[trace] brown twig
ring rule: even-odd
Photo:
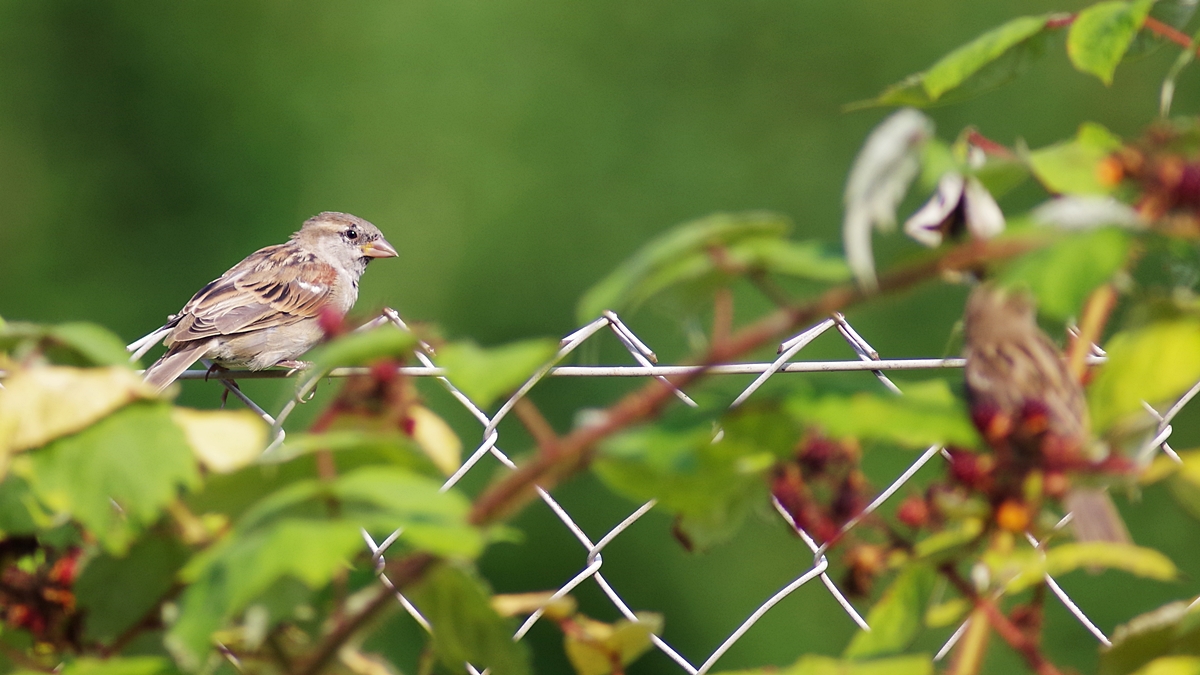
[[[1068,357],[1068,369],[1072,377],[1077,381],[1082,381],[1086,370],[1086,358],[1091,350],[1092,345],[1099,342],[1104,328],[1117,300],[1117,293],[1112,284],[1105,284],[1092,292],[1085,304],[1077,338],[1070,346]]]
[[[533,438],[541,453],[553,455],[557,454],[560,440],[552,426],[533,402],[523,397],[516,402],[513,412],[522,423]]]
[[[1192,41],[1191,37],[1173,27],[1158,20],[1153,17],[1147,16],[1143,24],[1143,28],[1159,36],[1169,40],[1185,48],[1192,48]]]
[[[3,656],[14,664],[22,668],[39,672],[50,673],[56,673],[58,668],[45,665],[29,657],[7,644],[0,642],[0,652]]]
[[[946,564],[938,569],[962,595],[973,603],[976,609],[985,613],[989,625],[1013,650],[1017,652],[1038,675],[1063,675],[1061,671],[1042,654],[1037,641],[1030,638],[1005,615],[992,600],[978,595],[970,585],[958,573],[953,566]]]
[[[362,608],[340,620],[315,648],[310,656],[302,660],[297,660],[293,675],[317,675],[335,658],[342,645],[351,638],[394,601],[393,591],[380,584],[376,589],[375,594],[366,601]],[[429,568],[436,562],[437,558],[429,554],[420,553],[402,558],[388,564],[385,571],[396,589],[402,589],[420,579]]]
[[[585,467],[590,460],[592,449],[597,442],[616,432],[655,416],[672,398],[673,388],[654,380],[609,407],[600,423],[581,427],[561,439],[556,457],[539,455],[490,487],[475,502],[469,521],[477,525],[489,524],[513,512],[533,497],[534,485],[550,490],[561,480]],[[697,362],[701,369],[668,379],[674,387],[681,388],[704,376],[706,366],[731,360],[767,344],[785,332],[861,301],[867,296],[856,286],[842,285],[829,290],[812,301],[781,308],[736,332],[726,341],[713,345]],[[974,268],[987,262],[1005,259],[1025,253],[1042,245],[1046,239],[1040,236],[969,242],[948,251],[939,257],[895,271],[880,278],[880,293],[900,291],[948,272]]]
[[[176,582],[132,625],[114,639],[112,643],[99,649],[101,655],[105,658],[118,654],[137,637],[147,630],[152,630],[163,627],[161,618],[163,605],[178,596],[185,587],[182,583]]]
[[[727,340],[732,332],[734,318],[733,299],[732,291],[727,286],[716,290],[714,296],[713,311],[712,344],[718,344]]]
[[[603,423],[579,428],[567,436],[558,439],[556,452],[539,452],[532,460],[492,486],[476,500],[469,521],[477,525],[487,525],[521,508],[536,484],[548,488],[587,465],[593,445],[607,436],[656,414],[672,396],[673,389],[655,380],[638,390],[627,395],[608,409]],[[781,308],[730,336],[728,340],[712,346],[698,362],[703,366],[730,360],[764,345],[783,333],[807,321],[826,316],[866,297],[857,286],[844,285],[831,289],[813,301]],[[1043,237],[1026,237],[987,242],[973,241],[950,250],[938,257],[884,276],[880,284],[880,292],[899,291],[953,270],[973,268],[990,261],[1006,259],[1032,250],[1045,243]],[[306,659],[299,660],[291,675],[316,675],[333,660],[341,646],[393,602],[393,591],[381,585],[358,611],[341,619]],[[421,578],[438,559],[422,552],[389,563],[385,572],[398,590]],[[687,375],[672,378],[672,386],[681,387],[704,375],[703,368]]]

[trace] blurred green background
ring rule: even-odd
[[[400,258],[373,264],[363,281],[359,312],[393,306],[410,320],[436,323],[444,334],[491,344],[534,335],[563,335],[574,328],[574,303],[582,292],[658,231],[712,211],[766,208],[789,214],[799,237],[838,242],[843,179],[864,136],[884,112],[842,113],[843,104],[869,97],[979,33],[1017,14],[1077,9],[1081,2],[962,2],[958,0],[739,1],[623,0],[566,3],[513,0],[306,2],[223,0],[204,2],[0,0],[0,315],[9,319],[98,321],[130,341],[156,327],[202,285],[257,248],[282,241],[307,217],[321,210],[346,210],[376,222],[400,251]],[[764,599],[811,565],[811,555],[772,518],[756,519],[734,542],[704,554],[688,554],[670,537],[668,518],[652,513],[605,551],[605,573],[634,608],[666,613],[666,638],[697,664]],[[1068,136],[1086,119],[1132,136],[1156,114],[1159,81],[1175,54],[1169,49],[1121,68],[1111,89],[1070,69],[1059,41],[1023,80],[969,103],[931,111],[946,139],[970,123],[995,140],[1040,146]],[[1175,587],[1135,582],[1116,574],[1070,576],[1063,584],[1104,630],[1166,600],[1194,592],[1200,530],[1156,487],[1126,509],[1138,543],[1164,548],[1192,577]],[[838,653],[854,627],[817,583],[787,598],[728,653],[720,668],[789,663],[803,652]],[[886,356],[941,355],[961,308],[962,291],[937,287],[872,303],[849,316],[857,328]],[[583,567],[584,551],[544,507],[535,504],[518,522],[525,542],[495,547],[482,566],[498,591],[556,588]],[[637,383],[556,380],[535,390],[534,397],[561,430],[579,407],[603,405]],[[563,502],[595,539],[635,508],[585,476],[559,490]],[[1047,648],[1054,658],[1085,670],[1095,667],[1096,642],[1052,602]],[[669,362],[686,348],[673,316],[646,310],[627,319]],[[409,668],[419,634],[410,620],[396,615],[375,643]],[[555,628],[540,625],[531,635],[540,672],[566,672]],[[889,451],[871,455],[871,475],[882,485],[914,457]],[[432,387],[429,402],[454,422],[470,446],[479,429]],[[1174,110],[1193,114],[1200,100],[1200,83],[1188,72],[1181,81]],[[589,581],[578,593],[586,612],[607,620],[617,614]],[[217,405],[217,385],[188,383],[182,400],[201,407]],[[1176,427],[1176,448],[1196,444],[1198,425],[1187,413]],[[256,382],[247,388],[259,401],[280,402],[285,384]],[[846,347],[833,338],[810,347],[808,357],[846,357]],[[910,254],[916,247],[894,236],[880,244],[881,259]],[[1030,186],[1004,199],[1006,209],[1024,209],[1042,196]],[[635,672],[676,672],[661,654],[641,660]],[[592,362],[627,362],[609,343],[588,351]],[[505,432],[502,448],[519,455],[529,445],[516,427]],[[994,673],[1017,663],[999,644],[993,649]],[[486,461],[467,483],[474,490],[493,474]],[[946,630],[921,643],[936,650]],[[756,306],[738,301],[747,319]]]

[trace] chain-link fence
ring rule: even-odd
[[[422,342],[413,355],[421,365],[398,369],[407,376],[435,378],[482,426],[482,441],[442,486],[443,491],[450,489],[489,455],[512,471],[518,467],[501,448],[498,427],[520,399],[547,377],[653,377],[672,387],[667,378],[702,371],[707,375],[742,375],[758,373],[758,377],[729,404],[732,409],[746,402],[771,377],[786,373],[869,371],[890,391],[903,396],[903,391],[887,376],[886,371],[956,369],[964,366],[962,358],[883,359],[841,314],[836,314],[780,343],[778,358],[768,363],[734,363],[703,366],[657,364],[655,353],[612,312],[606,314],[563,338],[557,354],[535,372],[491,417],[454,385],[433,361],[434,350]],[[827,552],[831,542],[819,542],[799,527],[777,499],[773,507],[812,552],[813,565],[765,600],[698,665],[658,636],[652,636],[653,644],[689,675],[703,675],[770,610],[800,587],[819,579],[853,622],[863,630],[871,630],[868,623],[829,576]],[[598,539],[583,530],[569,512],[547,491],[538,486],[537,494],[582,546],[583,562],[579,573],[562,583],[546,604],[562,597],[591,579],[626,620],[638,622],[635,611],[603,573],[604,549],[657,504],[648,500]],[[230,371],[217,375],[218,380],[273,427],[273,448],[284,442],[283,424],[299,402],[310,396],[317,379],[310,380],[274,417],[233,384],[232,380],[247,377],[281,377],[289,374],[281,371],[249,372]],[[607,331],[613,334],[638,365],[594,366],[559,366],[560,362],[587,341]],[[925,465],[940,458],[950,462],[950,455],[938,444],[928,448],[867,505],[865,509],[841,527],[839,538],[889,499]],[[427,632],[437,630],[386,576],[384,559],[389,547],[404,535],[400,529],[378,543],[365,530],[361,533],[371,553],[381,582],[395,593],[396,600]],[[1199,382],[1162,413],[1145,403],[1146,410],[1157,420],[1156,432],[1143,452],[1162,451],[1179,463],[1180,457],[1168,444],[1172,433],[1171,421],[1200,391]],[[831,330],[845,340],[857,358],[831,361],[793,361],[809,343]],[[1107,636],[1047,573],[1046,586],[1068,610],[1102,645],[1111,645]],[[394,310],[388,310],[364,328],[391,323],[408,332],[408,327]],[[968,625],[964,621],[939,650],[934,660],[946,657]],[[544,613],[541,608],[530,615],[514,634],[513,640],[521,640]],[[363,368],[340,368],[329,373],[335,378],[367,372]],[[207,379],[211,374],[207,370],[186,371],[180,379]],[[1107,355],[1094,345],[1088,362],[1103,363]],[[686,393],[675,388],[673,392],[687,406],[698,406]],[[1028,545],[1041,552],[1044,544],[1026,533]],[[1069,512],[1055,527],[1055,531],[1071,522]],[[481,672],[469,663],[466,670],[477,675]]]

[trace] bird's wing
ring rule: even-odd
[[[303,319],[316,317],[330,300],[337,277],[336,269],[309,253],[301,252],[291,242],[261,249],[197,292],[182,310],[168,339],[172,342],[181,342],[295,323]]]

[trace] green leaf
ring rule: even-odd
[[[992,196],[998,199],[1024,182],[1032,172],[1026,163],[1018,160],[993,157],[989,157],[984,165],[969,172],[978,179]]]
[[[1070,27],[1067,40],[1067,54],[1077,70],[1095,75],[1107,85],[1111,85],[1114,72],[1141,27],[1155,0],[1112,0],[1095,4],[1079,13]]]
[[[1049,15],[1034,17],[1020,17],[1013,19],[949,53],[932,66],[924,75],[922,85],[930,99],[935,101],[947,92],[961,85],[971,76],[1044,30]]]
[[[170,662],[166,658],[146,656],[101,659],[93,658],[82,658],[66,664],[61,669],[54,671],[60,675],[163,675],[177,672]],[[21,670],[14,675],[41,675],[39,671],[29,671]]]
[[[490,592],[473,571],[456,565],[444,564],[437,566],[412,588],[410,598],[435,629],[432,633],[433,648],[442,664],[457,671],[467,661],[479,669],[490,668],[493,675],[519,675],[531,672],[527,643],[512,641],[515,626],[497,614],[490,604]]]
[[[1025,72],[1043,52],[1042,37],[1047,34],[1047,23],[1055,14],[1015,18],[987,32],[943,57],[927,70],[913,75],[887,89],[876,99],[849,106],[855,108],[883,105],[928,107],[936,103],[960,101],[1006,84]]]
[[[961,401],[955,397],[943,379],[903,384],[904,396],[863,392],[848,396],[836,394],[817,396],[807,393],[792,397],[787,403],[787,409],[799,422],[819,427],[830,436],[883,440],[909,447],[929,446],[936,443],[961,445],[970,447],[978,444],[978,436]]]
[[[1200,675],[1200,656],[1165,656],[1157,658],[1135,671],[1135,675]]]
[[[461,494],[452,491],[442,492],[437,481],[397,467],[369,466],[349,472],[328,484],[315,480],[297,481],[271,494],[246,511],[236,525],[239,532],[249,533],[272,527],[279,520],[290,518],[325,518],[328,500],[337,500],[339,519],[349,521],[354,527],[387,533],[401,527],[405,528],[404,545],[439,555],[473,557],[482,550],[483,540],[478,530],[465,524],[470,505]]]
[[[1133,237],[1119,228],[1103,228],[1065,237],[1053,244],[1035,251],[1020,258],[1007,267],[999,277],[999,282],[1005,286],[1020,286],[1029,289],[1036,299],[1039,312],[1045,316],[1060,320],[1078,316],[1087,297],[1094,289],[1110,280],[1126,263]]]
[[[781,668],[771,667],[734,671],[724,671],[713,675],[933,675],[934,671],[933,663],[930,657],[924,654],[900,656],[869,661],[856,661],[842,660],[827,656],[809,654],[802,657],[794,664]]]
[[[1056,194],[1105,195],[1112,192],[1113,186],[1101,182],[1097,166],[1114,152],[1122,147],[1123,141],[1101,125],[1086,121],[1080,127],[1074,139],[1029,152],[1027,160],[1035,176],[1049,192]]]
[[[706,287],[726,282],[734,275],[758,271],[820,281],[839,281],[848,278],[848,269],[840,257],[828,253],[817,244],[792,242],[786,239],[792,223],[783,215],[768,212],[719,213],[675,227],[646,244],[615,270],[585,293],[578,304],[577,317],[581,323],[593,321],[605,310],[622,312],[636,308],[653,296],[672,287]]]
[[[194,558],[181,572],[181,578],[189,584],[180,600],[179,620],[170,628],[165,644],[179,663],[187,670],[195,670],[212,646],[211,636],[229,618],[240,612],[280,580],[294,577],[312,590],[326,585],[339,570],[345,569],[351,556],[364,548],[358,527],[353,522],[285,518],[250,533],[237,533]]]
[[[1097,431],[1104,432],[1138,414],[1143,414],[1142,400],[1154,405],[1179,396],[1200,379],[1200,319],[1184,317],[1172,320],[1161,321],[1117,334],[1107,343],[1108,361],[1101,369],[1088,392],[1093,425]]]
[[[731,245],[725,252],[726,258],[721,265],[750,272],[758,271],[815,281],[836,282],[850,279],[850,271],[844,259],[839,255],[831,252],[824,244],[810,241],[799,242],[788,240],[763,237],[749,239]]]
[[[337,367],[361,366],[383,358],[402,360],[410,356],[417,343],[415,335],[388,324],[367,331],[350,333],[320,347],[312,353],[313,366],[309,372],[318,373],[325,373]]]
[[[381,461],[422,474],[435,475],[438,470],[417,446],[413,438],[393,428],[379,431],[365,431],[355,428],[340,429],[314,434],[289,434],[285,443],[259,456],[258,463],[264,465],[279,465],[316,452],[326,450],[334,452],[365,452]]]
[[[907,649],[919,634],[923,627],[925,613],[936,579],[936,573],[932,567],[922,564],[912,564],[903,569],[871,609],[867,617],[870,630],[856,633],[844,653],[844,658],[860,660],[899,653]]]
[[[120,339],[108,330],[95,324],[80,322],[74,322],[55,325],[41,325],[22,322],[0,323],[0,351],[18,355],[35,350],[41,352],[54,363],[78,367],[128,365],[129,355]]]
[[[955,552],[958,548],[975,542],[984,529],[983,521],[978,518],[969,517],[955,520],[945,529],[916,542],[912,553],[919,559],[927,559],[938,561],[946,557],[948,553]]]
[[[1183,655],[1200,656],[1200,612],[1188,610],[1189,601],[1176,601],[1139,616],[1116,628],[1112,635],[1112,647],[1102,652],[1098,671],[1100,675],[1125,675],[1136,672],[1147,664],[1165,655]]]
[[[27,481],[32,491],[48,509],[74,518],[95,536],[109,552],[119,554],[126,551],[140,529],[155,522],[166,504],[176,498],[180,488],[193,488],[201,482],[196,462],[182,432],[172,421],[170,406],[164,403],[140,402],[128,406],[77,434],[60,439],[38,451],[21,455],[13,462],[13,470]]]
[[[15,370],[5,381],[0,393],[0,476],[3,476],[9,454],[42,446],[55,439],[81,430],[130,402],[153,395],[136,373],[126,367],[78,368],[59,366],[35,366]]]
[[[768,492],[762,475],[779,459],[787,455],[800,435],[797,425],[779,410],[745,405],[722,420],[724,431],[719,441],[713,442],[715,431],[710,421],[682,429],[659,426],[639,428],[614,436],[604,443],[592,470],[613,490],[636,500],[658,499],[660,507],[678,516],[680,528],[697,548],[704,549],[727,539],[737,530],[754,504],[765,503]]]
[[[480,407],[486,408],[501,396],[512,392],[524,383],[537,369],[545,365],[552,359],[559,349],[558,341],[546,338],[511,343],[498,347],[484,349],[469,341],[456,342],[440,348],[436,359],[437,364],[445,368],[449,380]]]
[[[36,500],[25,481],[19,477],[10,474],[0,481],[0,540],[12,535],[35,533],[38,529],[38,521],[34,514],[42,515]]]
[[[404,528],[403,543],[415,549],[446,556],[475,557],[482,551],[484,542],[480,531],[466,523],[471,504],[459,492],[443,491],[437,481],[402,470],[388,467],[366,467],[347,474],[334,481],[330,492],[341,502],[342,516],[369,530],[389,533],[399,526]]]
[[[1178,570],[1168,557],[1155,550],[1128,544],[1105,542],[1073,542],[1054,547],[1047,551],[1045,557],[1035,556],[1021,573],[1008,582],[1005,589],[1007,593],[1015,593],[1041,583],[1045,574],[1056,577],[1084,567],[1120,570],[1136,576],[1169,582],[1178,576]]]
[[[161,537],[147,537],[136,543],[123,558],[105,554],[88,561],[74,587],[79,607],[87,612],[85,634],[88,639],[108,643],[145,616],[168,591],[175,581],[175,576],[189,555],[188,551],[179,541]]]

